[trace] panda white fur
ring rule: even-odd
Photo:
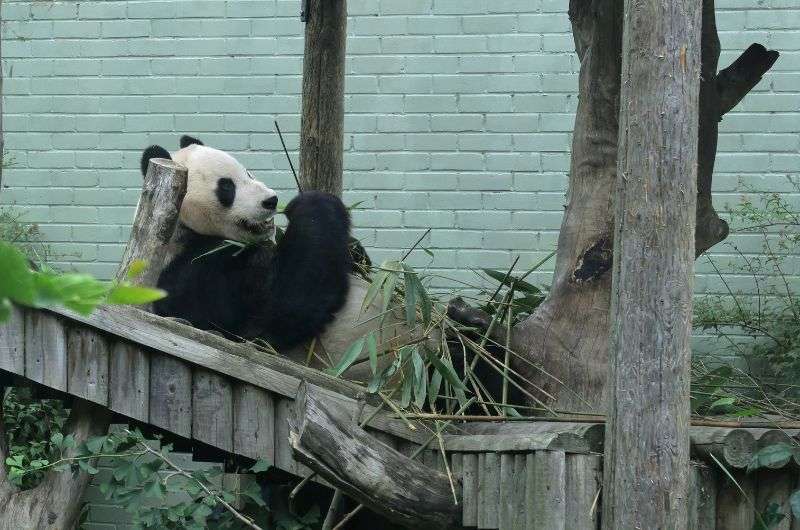
[[[272,244],[275,232],[273,221],[277,206],[277,193],[258,181],[254,180],[244,166],[227,153],[204,145],[198,140],[184,135],[180,141],[181,149],[171,154],[161,146],[151,146],[144,151],[140,167],[144,173],[151,158],[170,158],[189,169],[187,192],[180,211],[180,230],[176,231],[178,251],[161,274],[157,285],[168,292],[168,296],[154,305],[157,314],[185,319],[200,329],[214,330],[236,339],[265,339],[281,353],[299,362],[306,362],[310,356],[312,366],[321,367],[335,363],[353,342],[382,324],[380,350],[385,351],[408,339],[402,319],[390,314],[388,319],[380,319],[380,299],[362,312],[362,303],[368,288],[367,282],[353,274],[349,214],[339,198],[320,192],[299,193],[284,210],[289,224],[278,244]],[[351,379],[366,381],[372,374],[365,359],[360,359],[343,375]],[[255,243],[243,249],[236,246],[223,247],[226,239]],[[316,354],[309,356],[309,344],[314,344]]]

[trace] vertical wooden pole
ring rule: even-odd
[[[302,94],[302,114],[300,144],[300,180],[303,190],[320,190],[342,196],[344,95],[347,15],[346,0],[307,0],[305,43]]]
[[[689,478],[689,399],[691,314],[694,262],[702,2],[694,0],[675,0],[668,2],[625,0],[622,58],[622,81],[616,201],[609,376],[609,410],[606,439],[603,515],[605,529],[687,529]]]

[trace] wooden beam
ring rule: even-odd
[[[303,383],[295,400],[295,416],[291,424],[290,441],[295,458],[317,472],[320,476],[352,498],[403,526],[431,529],[461,527],[460,486],[457,485],[455,499],[447,475],[422,464],[377,441],[354,421],[353,411],[334,405],[312,385]]]
[[[701,1],[677,0],[670,2],[643,2],[624,0],[620,127],[615,212],[613,282],[610,319],[609,408],[604,466],[603,521],[604,529],[663,528],[686,530],[689,486],[689,427],[690,339],[692,328],[692,291],[694,274],[700,71],[701,67]]]
[[[300,139],[300,182],[304,190],[319,190],[342,196],[344,95],[347,11],[346,0],[307,0],[305,39],[305,52],[303,69],[301,130]]]

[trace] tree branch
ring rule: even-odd
[[[461,513],[460,500],[455,504],[448,476],[407,457],[378,441],[353,422],[350,414],[341,407],[335,406],[310,384],[302,383],[295,401],[295,417],[290,423],[290,443],[296,458],[350,497],[379,512],[403,526],[431,529],[460,527]]]

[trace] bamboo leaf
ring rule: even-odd
[[[138,305],[150,303],[163,298],[168,294],[164,290],[125,284],[120,284],[113,287],[108,297],[108,303],[115,304],[119,304]]]
[[[416,303],[417,287],[415,282],[418,280],[412,268],[403,262],[403,267],[406,273],[404,278],[405,284],[405,305],[406,321],[409,327],[412,328],[416,325]]]
[[[344,354],[337,365],[331,371],[332,375],[339,377],[343,373],[357,360],[363,349],[365,341],[365,337],[361,337],[352,344]]]
[[[466,388],[457,375],[449,360],[445,359],[439,358],[436,353],[428,351],[426,350],[428,359],[434,367],[451,386],[456,390],[463,390]]]
[[[369,355],[369,360],[371,371],[373,375],[376,373],[378,364],[377,342],[376,331],[371,331],[367,336],[366,343]]]
[[[362,303],[361,311],[362,313],[372,304],[386,279],[387,279],[388,275],[386,271],[380,270],[375,276]]]

